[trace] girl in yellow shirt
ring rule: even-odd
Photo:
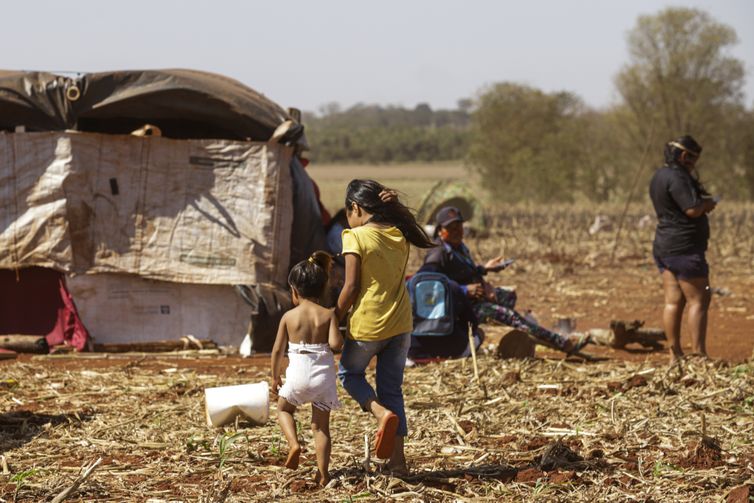
[[[345,261],[345,282],[337,303],[336,314],[340,319],[352,307],[348,323],[348,332],[340,362],[338,375],[343,386],[365,411],[371,412],[379,422],[375,440],[376,457],[388,460],[388,469],[397,472],[407,473],[403,442],[407,429],[402,388],[403,376],[412,328],[411,305],[404,281],[409,252],[409,243],[422,248],[429,248],[435,246],[406,206],[400,203],[395,192],[372,180],[354,180],[349,183],[346,193],[345,209],[350,229],[344,230],[342,236]],[[373,356],[377,356],[376,375],[376,392],[366,379],[365,371]]]

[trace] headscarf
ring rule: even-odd
[[[702,148],[692,136],[688,135],[684,135],[676,139],[669,141],[665,146],[664,151],[665,165],[678,164],[680,157],[683,152],[687,152],[694,156],[698,157],[702,153]]]

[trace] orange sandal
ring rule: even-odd
[[[397,415],[391,412],[387,412],[381,419],[379,423],[379,427],[375,437],[375,454],[377,458],[384,459],[388,459],[392,455],[395,445],[395,438],[399,423],[399,419]]]

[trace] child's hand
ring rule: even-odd
[[[283,385],[281,376],[273,376],[271,385],[273,394],[277,396],[279,391],[279,390],[282,386]]]

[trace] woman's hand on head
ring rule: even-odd
[[[383,203],[390,203],[396,201],[398,197],[397,193],[391,189],[385,189],[380,192],[379,195],[380,198]]]

